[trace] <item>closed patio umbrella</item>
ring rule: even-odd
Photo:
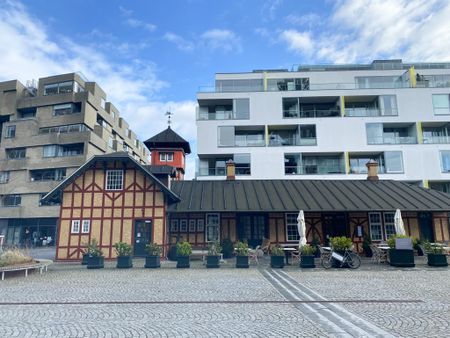
[[[297,218],[298,223],[297,224],[299,236],[299,245],[300,247],[306,245],[307,242],[306,237],[306,227],[304,213],[301,209]]]
[[[406,235],[406,234],[403,221],[402,218],[400,209],[397,209],[394,218],[394,222],[395,230],[397,235]]]

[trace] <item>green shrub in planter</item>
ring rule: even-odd
[[[364,236],[362,246],[364,253],[366,257],[372,257],[373,255],[373,253],[370,246],[372,243],[371,238],[367,236]]]
[[[427,241],[424,245],[425,251],[427,255],[428,265],[431,266],[448,266],[447,257],[447,256],[442,246],[438,245],[432,245],[428,242]]]
[[[315,264],[314,260],[315,256],[314,255],[316,251],[316,248],[307,244],[299,248],[300,254],[301,252],[300,259],[300,267],[303,268],[315,268]]]
[[[223,258],[231,258],[233,253],[234,247],[233,242],[228,238],[224,238],[221,243]]]
[[[320,246],[320,242],[318,238],[317,237],[313,237],[312,241],[311,242],[311,246],[315,248],[316,249],[315,253],[315,257],[318,258],[320,257],[320,251],[318,249],[319,244]]]
[[[132,251],[132,246],[127,243],[123,242],[119,242],[114,244],[114,248],[117,256],[117,263],[116,267],[119,268],[131,268],[132,266],[132,259],[131,255]]]
[[[243,242],[238,241],[235,246],[236,258],[236,268],[249,268],[249,259],[248,254],[249,256],[249,251],[248,244]]]
[[[88,259],[87,268],[90,269],[97,269],[104,268],[104,259],[102,250],[100,248],[96,239],[92,239],[88,244],[86,249],[89,256]]]
[[[271,248],[271,267],[274,268],[283,268],[284,266],[284,258],[285,254],[283,248],[277,245]]]
[[[144,267],[147,268],[158,268],[160,267],[160,263],[161,247],[155,243],[150,243],[148,244],[147,244],[145,249],[147,254],[145,259],[145,263]]]
[[[219,242],[218,241],[214,241],[208,244],[208,253],[206,259],[206,268],[218,268],[220,267],[219,263],[220,259],[220,254],[222,250],[222,249]]]
[[[190,261],[189,257],[192,253],[192,248],[190,243],[188,242],[181,242],[177,243],[177,268],[190,268]]]
[[[352,246],[353,244],[352,239],[344,236],[340,236],[342,237],[331,237],[330,240],[331,245],[334,251],[343,252],[347,249],[350,249]]]

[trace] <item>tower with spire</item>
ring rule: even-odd
[[[145,146],[150,150],[151,156],[151,166],[171,166],[176,168],[176,180],[183,180],[185,172],[185,156],[191,153],[190,145],[189,142],[184,139],[174,131],[171,128],[171,118],[174,113],[168,112],[164,115],[168,116],[168,126],[165,130],[150,138],[144,142]]]

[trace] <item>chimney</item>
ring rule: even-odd
[[[234,161],[230,159],[226,163],[226,171],[227,175],[226,179],[229,180],[235,180],[235,165]]]
[[[368,169],[368,173],[367,180],[372,181],[377,181],[379,180],[378,173],[378,162],[374,161],[376,160],[371,159],[366,165]]]

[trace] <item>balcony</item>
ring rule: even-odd
[[[384,144],[417,144],[417,137],[416,128],[414,123],[409,123],[405,124],[401,123],[367,123],[366,126],[367,138],[367,142],[369,145]]]
[[[250,115],[249,106],[249,99],[220,99],[216,100],[198,100],[199,105],[197,108],[197,120],[226,120],[249,119],[249,113]]]
[[[313,146],[317,145],[316,130],[315,125],[288,125],[284,126],[268,126],[269,138],[269,146]]]
[[[251,175],[250,154],[226,154],[218,156],[212,155],[199,155],[199,159],[197,165],[197,176],[226,176],[226,162],[230,160],[230,159],[234,161],[235,165],[235,174],[240,176],[241,175]]]
[[[450,123],[431,122],[429,123],[422,123],[422,135],[424,144],[450,144]]]
[[[349,162],[350,166],[349,171],[350,174],[367,174],[368,170],[366,165],[369,161],[373,160],[378,163],[378,173],[382,174],[386,172],[385,168],[385,164],[384,153],[349,153]]]
[[[339,97],[302,97],[298,98],[283,98],[283,118],[313,118],[332,117],[336,117],[341,115],[341,110],[339,104],[340,102]]]
[[[345,174],[345,168],[342,154],[332,155],[321,155],[289,154],[285,154],[285,174],[310,175],[318,175],[341,174]]]
[[[345,116],[352,117],[365,117],[388,116],[394,116],[398,115],[398,112],[396,98],[394,95],[382,95],[380,96],[350,96],[344,98],[345,102]]]
[[[218,147],[256,147],[265,146],[265,130],[264,126],[218,126]]]

